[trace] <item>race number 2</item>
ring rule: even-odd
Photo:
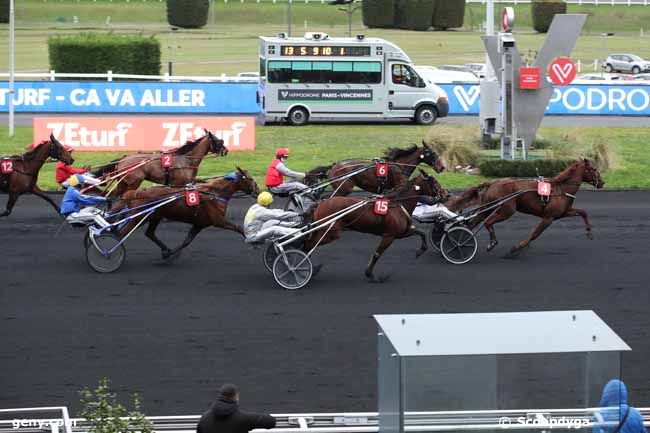
[[[551,184],[548,182],[542,181],[538,183],[538,194],[541,196],[550,196],[551,194]]]
[[[200,204],[200,200],[198,191],[196,190],[187,190],[186,193],[185,199],[187,206],[191,207],[196,206]]]
[[[388,176],[388,164],[386,163],[378,163],[376,166],[376,176],[384,178]]]
[[[387,199],[377,199],[374,204],[374,213],[378,215],[387,215],[389,208],[389,200]]]
[[[169,168],[173,166],[173,154],[169,153],[163,153],[161,159],[163,168]]]
[[[14,169],[13,164],[13,160],[5,159],[0,162],[0,172],[3,174],[9,174],[13,173]]]

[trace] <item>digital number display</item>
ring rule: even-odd
[[[333,56],[342,57],[355,57],[370,56],[371,50],[370,46],[313,46],[291,45],[281,46],[281,56],[295,56],[299,57],[304,56],[327,57]]]

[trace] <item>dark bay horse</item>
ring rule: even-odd
[[[438,173],[442,172],[445,168],[438,154],[424,142],[422,147],[414,145],[405,149],[395,148],[389,148],[382,158],[390,164],[388,176],[383,183],[376,175],[374,167],[368,169],[350,178],[341,181],[337,181],[332,184],[332,188],[337,192],[333,195],[342,196],[348,196],[356,186],[366,191],[375,193],[392,189],[408,180],[418,165],[425,164],[431,167]],[[334,164],[327,173],[327,179],[333,179],[355,171],[372,163],[361,160],[346,160]]]
[[[228,202],[236,192],[242,192],[248,195],[255,196],[259,193],[259,188],[255,181],[248,172],[237,167],[236,180],[222,177],[207,183],[197,185],[200,201],[198,205],[191,207],[187,205],[184,198],[179,199],[156,210],[149,218],[146,236],[159,246],[164,259],[174,256],[190,244],[197,235],[204,229],[208,227],[217,227],[238,232],[243,235],[243,229],[238,225],[227,221],[226,216]],[[157,186],[138,191],[127,191],[115,208],[119,210],[127,206],[131,208],[183,192],[184,188],[161,187]],[[156,236],[156,229],[163,219],[191,224],[191,228],[182,244],[172,250]],[[129,232],[140,219],[136,219],[121,230],[122,236]]]
[[[60,142],[51,134],[49,140],[44,141],[35,146],[25,154],[18,156],[5,157],[2,159],[11,161],[13,168],[13,173],[5,174],[0,173],[0,191],[9,194],[6,206],[6,210],[0,214],[0,218],[10,215],[14,206],[17,201],[19,196],[25,193],[31,193],[41,198],[49,203],[59,213],[59,206],[37,186],[37,182],[40,170],[48,158],[52,158],[63,162],[67,164],[72,164],[74,160],[69,152],[65,150]]]
[[[386,279],[377,279],[374,274],[374,268],[378,260],[386,249],[397,239],[406,238],[416,235],[421,237],[421,245],[415,254],[418,258],[427,248],[426,235],[412,224],[411,215],[417,204],[419,196],[431,196],[439,200],[446,200],[448,193],[438,182],[435,178],[420,170],[420,175],[385,195],[390,201],[388,212],[385,216],[375,214],[372,200],[365,206],[339,219],[328,232],[326,227],[316,231],[309,236],[305,242],[304,251],[310,251],[317,246],[329,243],[339,238],[344,230],[351,230],[376,235],[383,238],[372,256],[365,270],[365,276],[374,282],[381,282]],[[319,203],[313,213],[312,220],[317,221],[360,202],[365,199],[339,196],[330,198]]]
[[[204,157],[210,152],[220,156],[226,156],[228,151],[224,145],[224,141],[216,137],[209,131],[205,129],[205,135],[194,141],[189,141],[184,145],[171,151],[173,167],[163,168],[162,163],[163,153],[158,152],[129,154],[108,164],[93,172],[94,176],[102,176],[112,173],[128,172],[110,194],[114,197],[120,197],[127,191],[137,189],[144,180],[175,187],[179,187],[193,182],[198,172],[199,166]]]
[[[604,183],[598,170],[587,158],[575,163],[547,182],[551,183],[551,195],[547,203],[537,194],[537,180],[502,179],[489,183],[481,185],[480,200],[482,205],[505,197],[519,191],[524,192],[507,202],[495,213],[490,216],[486,215],[485,226],[491,236],[488,251],[492,250],[498,243],[495,233],[494,226],[497,222],[505,221],[517,212],[533,215],[542,219],[528,238],[512,248],[510,253],[515,254],[524,249],[557,219],[580,216],[584,221],[587,237],[592,240],[592,227],[586,211],[573,207],[575,196],[582,183],[588,183],[599,189],[603,187]],[[473,227],[481,222],[482,218],[477,221],[472,221]]]

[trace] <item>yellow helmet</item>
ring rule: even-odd
[[[268,206],[273,202],[273,198],[271,194],[269,192],[265,191],[259,194],[257,198],[257,203],[260,205],[264,206]]]

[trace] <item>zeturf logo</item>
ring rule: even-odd
[[[472,86],[467,90],[462,86],[454,86],[453,92],[461,106],[465,112],[469,112],[471,107],[475,104],[478,99],[480,92],[479,86]]]

